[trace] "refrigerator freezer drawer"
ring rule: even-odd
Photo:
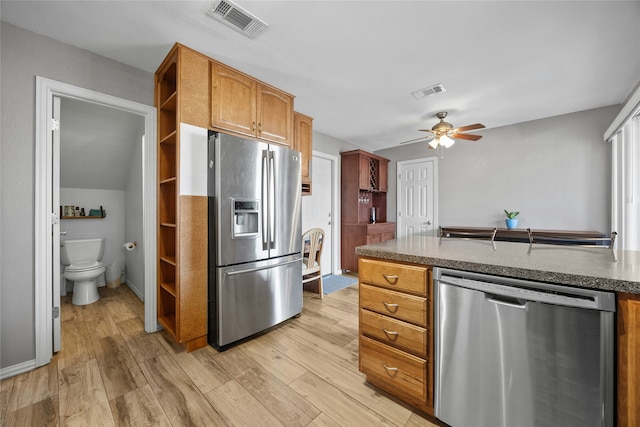
[[[301,284],[302,270],[301,255],[295,255],[254,263],[250,263],[216,269],[215,307],[217,314],[217,339],[216,346],[221,347],[260,332],[302,312],[302,288]]]

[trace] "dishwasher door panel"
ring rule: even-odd
[[[604,393],[601,363],[601,315],[613,315],[609,313],[504,297],[458,286],[438,283],[438,330],[446,332],[439,333],[437,350],[436,417],[454,427],[485,427],[604,426]]]

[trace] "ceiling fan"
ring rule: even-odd
[[[449,148],[455,143],[454,139],[462,139],[476,141],[483,137],[480,135],[468,134],[462,133],[469,131],[485,128],[482,124],[478,123],[457,128],[454,128],[450,123],[443,121],[447,115],[447,112],[439,112],[435,115],[441,120],[430,129],[423,129],[419,131],[429,132],[429,135],[407,141],[402,142],[399,144],[404,144],[423,140],[430,141],[428,145],[429,147],[434,149],[440,147]]]

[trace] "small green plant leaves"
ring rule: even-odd
[[[513,219],[520,213],[517,211],[510,212],[505,209],[504,208],[505,215],[506,213],[507,218],[512,219]]]

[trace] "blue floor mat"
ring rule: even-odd
[[[328,294],[352,285],[358,283],[358,278],[350,276],[328,275],[323,277],[323,293]]]

